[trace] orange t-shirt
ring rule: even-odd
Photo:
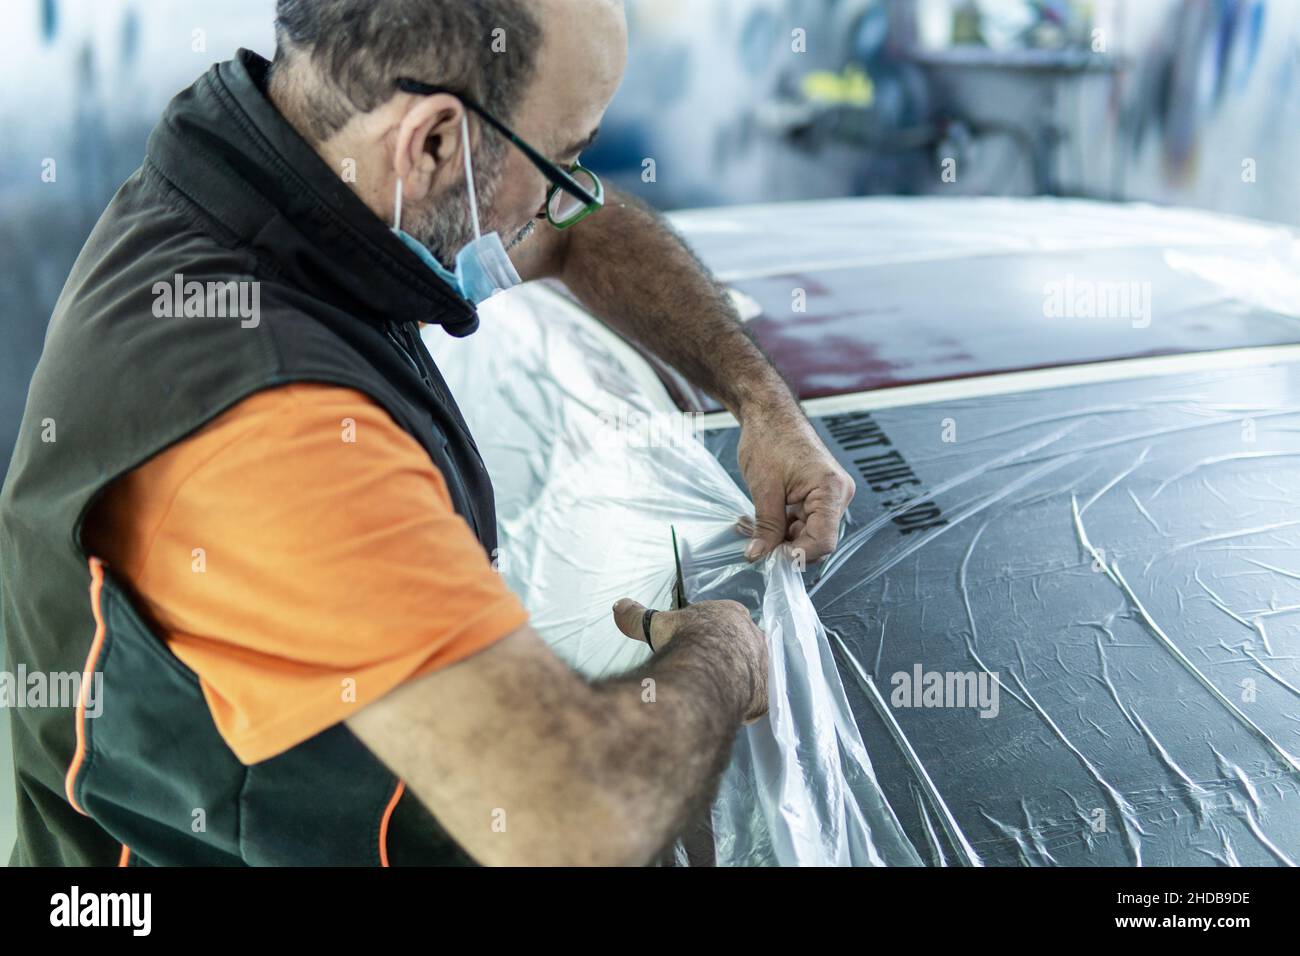
[[[89,517],[84,534],[86,547],[128,584],[174,654],[197,674],[219,733],[245,765],[268,759],[336,724],[405,681],[461,661],[520,627],[528,620],[524,608],[495,572],[470,527],[453,509],[442,475],[419,444],[372,399],[351,389],[300,383],[259,392],[114,483]]]

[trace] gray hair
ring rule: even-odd
[[[527,0],[278,0],[276,18],[277,49],[271,75],[279,100],[288,103],[296,125],[313,141],[322,142],[344,127],[355,114],[376,109],[395,94],[394,81],[401,76],[448,87],[468,95],[508,123],[534,74],[543,32]],[[303,56],[310,62],[318,83],[286,76]]]

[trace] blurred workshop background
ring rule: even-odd
[[[1289,164],[1300,139],[1300,0],[627,0],[631,30],[630,68],[587,164],[662,209],[854,195],[1055,195],[1187,205],[1260,218],[1300,223],[1300,199]],[[139,165],[149,130],[167,101],[213,63],[245,46],[271,54],[274,0],[5,0],[0,38],[0,273],[0,475],[7,463],[52,306],[79,248],[116,188]],[[11,788],[0,785],[0,821],[12,820]],[[0,854],[7,856],[10,833],[0,833]]]
[[[1300,198],[1288,166],[1300,136],[1300,3],[1295,0],[628,0],[632,51],[627,76],[588,163],[661,209],[869,194],[1060,195],[1179,204],[1300,223]],[[6,0],[0,44],[0,300],[5,346],[0,352],[0,469],[7,463],[26,388],[55,299],[82,242],[113,192],[140,162],[148,132],[166,102],[212,63],[245,46],[271,54],[274,0]]]

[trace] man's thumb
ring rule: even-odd
[[[613,613],[616,625],[623,634],[629,638],[642,643],[646,643],[645,625],[646,607],[631,599],[623,598],[613,605]],[[669,642],[673,629],[671,621],[672,612],[654,612],[651,625],[651,648],[658,652]]]
[[[643,619],[646,609],[643,605],[629,598],[623,598],[616,602],[613,607],[614,620],[619,629],[625,636],[640,641],[644,641],[643,624]]]

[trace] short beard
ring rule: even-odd
[[[473,217],[471,213],[466,178],[463,174],[439,195],[428,208],[416,212],[416,228],[411,231],[444,267],[454,271],[456,255],[475,239]],[[478,149],[472,158],[480,223],[483,235],[494,231],[492,224],[500,182],[499,172],[504,160],[505,150],[486,148]]]
[[[505,248],[509,251],[513,249],[528,239],[534,231],[537,225],[537,219],[532,219],[516,234],[516,236],[507,243]]]

